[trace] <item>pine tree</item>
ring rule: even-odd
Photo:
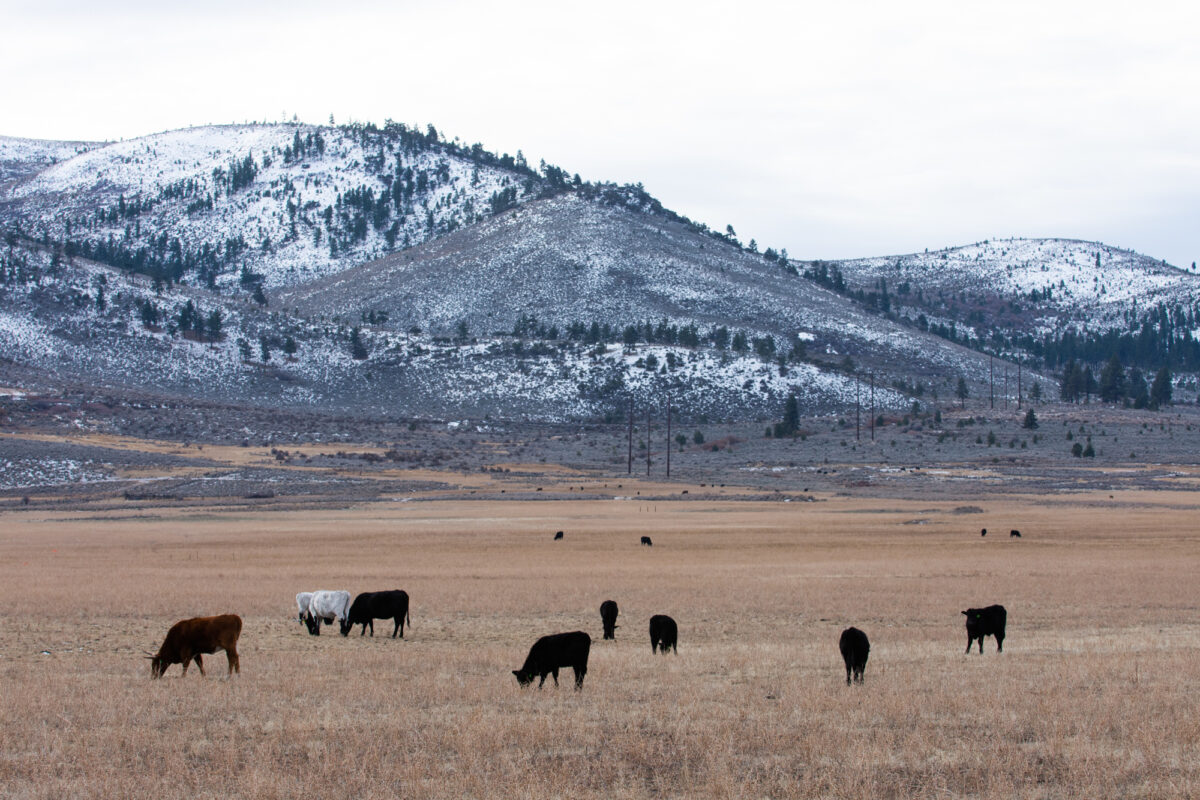
[[[1032,407],[1030,407],[1027,412],[1023,421],[1022,426],[1025,429],[1032,430],[1037,429],[1039,425],[1037,419],[1036,415]]]
[[[1149,393],[1150,408],[1156,410],[1163,406],[1172,404],[1172,377],[1168,367],[1164,366],[1158,370]]]
[[[352,328],[350,342],[350,346],[352,358],[359,360],[364,360],[368,358],[369,354],[367,348],[363,342],[359,327]]]
[[[1121,401],[1125,396],[1126,392],[1125,375],[1124,370],[1115,352],[1101,372],[1098,388],[1099,397],[1104,402],[1116,403]]]
[[[969,395],[968,387],[964,377],[959,375],[955,395],[960,401],[960,406],[965,408],[965,400]]]
[[[220,310],[214,309],[208,316],[205,325],[205,334],[208,339],[212,341],[219,341],[222,337],[223,318]]]
[[[1145,409],[1149,402],[1149,397],[1145,380],[1144,375],[1138,367],[1135,366],[1130,368],[1127,380],[1127,395],[1135,409]]]
[[[289,335],[284,339],[283,350],[289,357],[294,355],[297,351],[298,347],[293,337]]]

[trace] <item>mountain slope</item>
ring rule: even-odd
[[[192,128],[104,146],[0,141],[10,181],[0,192],[0,220],[7,248],[0,257],[0,360],[19,373],[229,401],[392,414],[494,414],[543,418],[579,418],[609,414],[631,395],[647,401],[670,393],[684,413],[775,418],[786,397],[795,393],[808,411],[844,411],[854,396],[856,376],[874,375],[881,405],[896,408],[952,395],[960,374],[975,397],[985,390],[991,352],[1056,371],[1063,357],[1081,358],[1062,344],[1066,336],[1164,326],[1191,347],[1200,324],[1199,278],[1146,257],[1096,243],[1052,239],[995,241],[929,253],[805,265],[754,252],[664,209],[639,187],[588,184],[549,164],[536,170],[516,159],[391,124],[375,126],[250,125]],[[188,301],[204,315],[220,312],[220,334],[189,328]]]
[[[945,341],[867,313],[864,309],[755,255],[702,234],[686,224],[619,205],[610,205],[573,193],[536,201],[418,247],[279,294],[280,303],[305,315],[357,320],[372,312],[386,312],[391,327],[402,331],[414,325],[448,336],[461,323],[472,334],[510,333],[521,319],[564,331],[570,326],[598,322],[618,331],[645,322],[681,327],[694,325],[702,335],[721,325],[746,332],[748,340],[771,336],[781,356],[797,341],[805,343],[809,356],[836,365],[848,357],[893,379],[947,378],[959,369],[979,376],[979,357]]]
[[[80,142],[68,142],[0,136],[0,196],[4,193],[6,187],[15,182],[32,176],[63,160],[69,159],[92,148],[100,146],[96,143]]]
[[[30,237],[64,242],[72,251],[106,263],[175,280],[194,274],[210,287],[235,287],[248,281],[277,287],[318,277],[475,222],[497,207],[511,205],[544,189],[547,183],[512,158],[504,162],[479,150],[466,150],[396,125],[383,130],[365,126],[336,128],[295,125],[231,125],[190,128],[97,147],[55,164],[13,185],[0,203],[0,217]]]

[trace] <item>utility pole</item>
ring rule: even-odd
[[[628,427],[628,463],[627,474],[632,475],[632,441],[633,425],[634,403],[632,395],[629,402]]]
[[[1008,408],[1009,393],[1008,372],[1008,362],[1005,360],[1004,369],[1004,406],[1006,411]]]
[[[870,383],[871,418],[870,423],[871,440],[874,441],[875,437],[875,421],[876,417],[875,410],[875,401],[874,380],[873,373],[869,373]]]
[[[990,405],[991,409],[994,409],[994,385],[993,356],[989,353],[989,385]]]
[[[666,447],[666,477],[670,478],[671,439],[671,399],[668,394],[667,401],[667,424]]]
[[[648,404],[647,413],[646,448],[646,473],[649,477],[651,468],[651,410]]]
[[[1021,355],[1018,353],[1018,384],[1017,405],[1018,411],[1021,407],[1022,403],[1022,384],[1021,380],[1022,376],[1022,362]]]
[[[860,375],[856,372],[855,378],[856,380],[856,441],[860,441],[860,412],[861,408],[860,397]]]

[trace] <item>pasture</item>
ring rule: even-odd
[[[1200,534],[1195,523],[1200,494],[1186,490],[984,498],[981,513],[953,514],[958,502],[825,496],[811,503],[746,500],[475,500],[447,498],[309,510],[190,507],[91,511],[7,510],[0,521],[0,594],[6,614],[0,634],[0,795],[7,797],[505,798],[776,797],[1179,798],[1200,796]],[[351,592],[403,588],[413,598],[407,638],[339,636],[333,626],[311,638],[296,620],[296,591],[345,588]],[[153,682],[143,652],[154,652],[173,621],[225,611],[242,615],[241,675],[226,680],[224,654],[206,657],[207,678],[174,668]],[[512,674],[540,635],[580,629],[593,637],[587,681],[578,693],[567,669],[558,688],[520,690]],[[962,609],[996,603],[1009,609],[1004,654],[989,637],[982,654],[967,654]],[[837,637],[850,624],[865,630],[872,644],[863,686],[847,687]],[[679,654],[651,655],[647,621],[659,612],[679,621]],[[610,597],[621,605],[615,641],[602,641],[599,604]],[[1025,535],[979,537],[980,527]]]

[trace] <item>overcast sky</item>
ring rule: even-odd
[[[965,2],[725,3],[610,0],[600,3],[457,0],[369,2],[207,0],[189,9],[168,0],[0,0],[0,135],[63,139],[124,139],[195,124],[283,119],[431,123],[447,136],[558,165],[589,180],[640,182],[670,209],[804,259],[894,254],[1009,236],[1056,236],[1104,241],[1185,266],[1200,259],[1200,3]]]

